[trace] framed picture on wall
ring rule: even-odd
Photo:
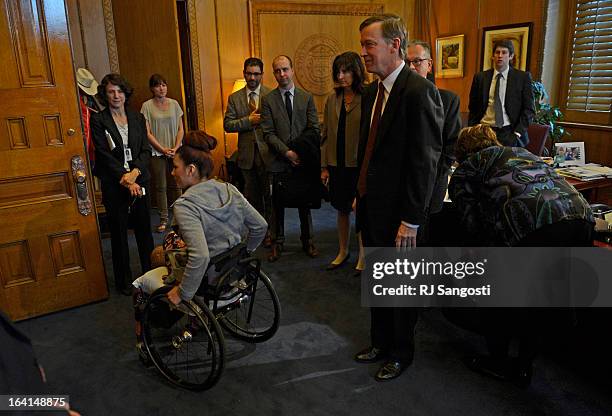
[[[435,78],[459,78],[463,77],[464,59],[464,36],[462,33],[461,35],[457,35],[439,38],[436,39],[436,62],[435,67],[436,69]]]
[[[483,28],[482,52],[481,61],[481,67],[483,71],[492,68],[493,45],[496,40],[507,39],[513,43],[515,51],[514,56],[510,63],[514,68],[526,71],[529,65],[531,36],[533,23],[524,23],[500,26],[488,27]]]

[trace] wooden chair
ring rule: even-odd
[[[536,124],[530,124],[528,128],[529,143],[527,144],[526,149],[537,156],[541,156],[545,146],[548,136],[550,132],[550,126],[546,125]]]

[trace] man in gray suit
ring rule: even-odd
[[[247,85],[243,88],[230,95],[224,119],[224,130],[229,133],[238,132],[237,166],[241,169],[245,182],[244,192],[247,199],[265,219],[270,224],[272,206],[271,205],[270,188],[267,169],[271,161],[271,156],[268,150],[268,145],[264,140],[261,125],[260,105],[262,97],[269,93],[270,89],[261,84],[263,73],[263,62],[258,58],[252,57],[245,60],[243,70],[243,74]],[[263,244],[269,247],[270,239],[269,234]]]
[[[290,149],[292,142],[297,138],[307,129],[313,129],[319,138],[320,131],[317,112],[312,95],[294,85],[292,61],[288,56],[280,55],[273,59],[272,65],[275,77],[279,86],[262,99],[262,128],[265,140],[269,146],[273,159],[269,167],[273,189],[272,202],[273,208],[271,224],[272,248],[268,261],[276,261],[280,256],[283,248],[284,238],[284,207],[275,200],[274,189],[279,174],[290,170],[291,165],[296,166],[300,164],[300,156],[295,151]],[[318,253],[313,243],[312,220],[309,208],[298,208],[301,227],[301,238],[303,250],[311,257],[316,257]]]

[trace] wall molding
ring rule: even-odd
[[[111,72],[120,73],[120,69],[114,23],[112,3],[112,0],[102,0],[102,4],[107,45],[108,49],[109,61]]]
[[[261,56],[261,16],[265,14],[286,14],[309,15],[333,15],[356,16],[369,16],[382,13],[384,12],[384,4],[353,3],[349,4],[339,3],[291,3],[276,1],[276,2],[261,0],[249,0],[248,6],[249,8],[248,12],[250,23],[250,37],[251,43],[250,48],[253,56]]]
[[[205,122],[204,103],[201,78],[200,57],[200,53],[198,40],[197,23],[197,17],[195,3],[198,0],[187,0],[188,19],[191,50],[191,57],[192,63],[194,88],[196,96],[196,109],[199,129],[205,130]]]

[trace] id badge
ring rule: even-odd
[[[132,161],[132,157],[131,150],[129,147],[125,147],[124,150],[125,161],[127,162]]]

